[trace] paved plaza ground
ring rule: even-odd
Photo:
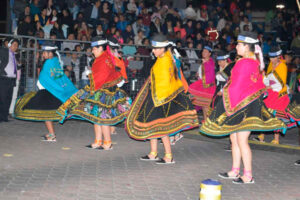
[[[43,123],[12,120],[7,123],[0,123],[0,200],[16,199],[21,200],[33,200],[37,199],[48,200],[64,199],[69,200],[110,200],[114,199],[127,200],[146,200],[150,199],[161,200],[182,200],[189,199],[198,200],[200,182],[208,178],[219,180],[223,184],[222,195],[222,200],[235,200],[239,199],[246,200],[300,200],[300,166],[295,166],[294,162],[300,158],[299,150],[289,151],[279,150],[275,151],[253,147],[253,169],[256,183],[252,185],[233,185],[230,180],[223,180],[217,177],[218,172],[223,172],[231,169],[231,154],[223,150],[228,142],[228,138],[218,139],[206,138],[197,134],[197,130],[187,131],[184,139],[180,140],[173,148],[174,157],[176,161],[176,165],[158,165],[153,162],[140,161],[139,157],[149,152],[149,143],[136,141],[129,138],[122,127],[117,128],[118,134],[112,136],[115,148],[111,151],[103,151],[87,149],[83,147],[93,141],[93,127],[90,123],[78,121],[68,121],[63,125],[56,124],[55,127],[58,141],[54,143],[40,142],[40,136],[47,133]],[[298,129],[292,129],[281,141],[290,143],[296,147],[298,143]],[[159,145],[159,156],[163,156],[163,146]]]

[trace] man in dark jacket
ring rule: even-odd
[[[19,46],[19,41],[15,39],[11,39],[8,44],[8,47],[1,47],[0,50],[0,122],[7,122],[8,120],[9,108],[11,103],[12,97],[13,89],[16,83],[17,71],[17,62],[15,57],[15,53],[17,50]]]
[[[85,18],[88,23],[89,24],[93,25],[94,29],[100,21],[99,19],[100,17],[101,7],[100,9],[101,4],[101,0],[95,0],[95,3],[92,5],[86,8],[84,14]]]

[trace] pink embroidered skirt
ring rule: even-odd
[[[193,104],[197,106],[205,107],[209,107],[211,103],[212,99],[216,89],[216,86],[214,85],[210,87],[206,88],[203,87],[203,84],[201,79],[193,83],[189,86],[189,91],[191,94],[191,99]]]

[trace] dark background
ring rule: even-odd
[[[7,14],[7,4],[8,0],[0,0],[0,32],[2,33],[6,32]]]

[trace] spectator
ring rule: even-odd
[[[104,29],[107,29],[108,28],[108,24],[110,20],[112,15],[112,11],[110,10],[108,2],[103,2],[103,6],[101,10],[100,11],[100,19],[103,25]]]
[[[124,9],[125,11],[124,6],[124,1],[122,0],[114,0],[113,7],[113,12],[117,14],[119,14],[124,13]]]
[[[161,23],[159,17],[154,17],[150,25],[150,37],[152,37],[154,35],[162,32],[162,28]]]
[[[64,24],[68,26],[69,30],[71,30],[72,32],[73,26],[73,19],[70,15],[70,13],[68,9],[63,9],[62,14],[62,18],[61,16],[60,23],[63,25]]]
[[[132,22],[135,18],[137,10],[137,6],[136,5],[135,0],[129,0],[129,3],[127,5],[127,13],[130,19],[130,22],[132,19]]]
[[[89,80],[88,76],[91,71],[91,65],[93,58],[91,52],[91,47],[89,47],[85,49],[86,53],[82,55],[80,59],[80,63],[79,78],[80,76],[79,85],[79,89],[83,88],[85,85],[89,85]]]
[[[116,30],[115,34],[112,36],[118,40],[119,44],[123,44],[124,42],[124,40],[122,36],[121,35],[120,31],[118,30]]]
[[[186,37],[186,33],[187,34],[185,29],[183,28],[182,27],[181,21],[179,20],[176,21],[176,26],[174,27],[174,31],[177,35],[177,32],[180,32],[181,38],[182,39],[184,39]]]
[[[122,32],[122,36],[125,42],[126,41],[127,41],[128,38],[134,38],[134,34],[132,28],[132,27],[129,23],[126,27],[125,31]]]
[[[230,5],[230,11],[231,15],[233,15],[237,13],[239,13],[239,9],[238,5],[237,0],[233,0]]]
[[[129,44],[124,46],[123,47],[122,49],[124,56],[130,56],[128,55],[133,56],[134,56],[136,52],[136,48],[133,43],[133,39],[132,38],[128,38],[126,42],[126,44]]]
[[[197,16],[197,14],[194,8],[193,7],[192,3],[189,3],[187,8],[184,10],[185,18],[188,19],[192,20],[196,20]]]
[[[77,36],[78,40],[82,40],[81,39],[84,34],[88,39],[89,41],[91,38],[91,36],[86,23],[85,22],[81,22],[81,23],[78,29]]]
[[[191,64],[196,62],[196,59],[199,59],[195,51],[196,50],[191,49],[194,48],[193,43],[191,42],[189,42],[187,46],[189,49],[185,50],[186,52],[186,54],[189,60],[187,61]]]
[[[93,32],[92,36],[95,37],[96,36],[100,36],[100,37],[104,36],[104,33],[101,23],[99,23],[96,28],[97,29]]]
[[[62,44],[62,49],[64,49],[68,48],[70,50],[68,51],[73,51],[75,47],[78,43],[72,42],[69,41],[75,40],[75,36],[74,33],[69,33],[67,40],[68,41],[64,41]]]
[[[117,29],[122,30],[120,31],[124,31],[125,30],[127,25],[128,25],[128,23],[125,19],[124,15],[120,14],[119,16],[119,20],[117,24]]]
[[[110,24],[109,25],[110,27],[115,26],[116,27],[119,21],[119,16],[118,15],[114,15],[113,18],[113,20],[110,20]]]
[[[144,31],[145,34],[146,29],[143,23],[143,19],[142,17],[138,17],[136,21],[133,23],[132,28],[135,36],[136,35],[138,34],[138,30],[140,30]],[[145,35],[147,35],[146,33]]]
[[[30,13],[33,18],[35,15],[40,13],[41,12],[40,9],[39,4],[39,0],[33,0],[29,6],[30,6]]]
[[[145,33],[141,30],[139,30],[137,35],[135,36],[134,37],[134,44],[137,45],[142,45],[142,42],[145,37],[144,34]]]
[[[49,24],[53,25],[58,19],[58,13],[56,9],[54,9],[56,8],[52,9],[52,13],[51,14],[48,18],[47,24]]]
[[[86,8],[84,16],[86,17],[86,21],[91,24],[94,26],[92,27],[96,27],[96,26],[99,22],[99,20],[98,20],[100,16],[101,10],[100,8],[101,4],[101,0],[96,0],[94,4],[95,5],[91,5],[87,8]]]
[[[68,7],[70,11],[71,17],[72,15],[73,20],[75,20],[79,12],[79,8],[80,9],[78,4],[77,2],[72,0],[73,1],[69,3],[72,4],[68,6]]]
[[[64,67],[65,69],[67,66],[71,66],[71,61],[72,57],[71,59],[72,56],[70,52],[71,50],[69,48],[66,48],[62,50],[66,52],[62,54],[61,59],[63,61]]]
[[[180,15],[183,20],[185,16],[184,15],[184,9],[186,9],[187,1],[185,0],[174,0],[172,1],[173,3],[173,8],[179,10]]]
[[[50,36],[51,34],[55,34],[56,35],[58,39],[65,39],[64,34],[62,29],[62,25],[60,24],[56,21],[55,20],[53,27],[50,32]]]
[[[197,21],[194,29],[194,34],[200,33],[203,37],[205,34],[205,32],[200,21]]]
[[[155,13],[159,13],[161,10],[162,9],[162,5],[160,4],[162,4],[160,0],[156,0],[154,6],[152,8],[152,12]]]
[[[35,30],[34,29],[34,25],[31,21],[31,17],[30,15],[26,15],[23,22],[22,21],[18,27],[18,29],[17,34],[20,35],[24,35],[33,36]]]
[[[43,30],[44,29],[40,29],[40,30],[36,32],[36,37],[41,39],[40,41],[38,38],[38,42],[40,46],[41,45],[45,42],[44,38],[45,40],[45,34]]]
[[[143,18],[143,23],[146,27],[150,27],[151,21],[151,16],[148,12],[148,10],[145,6],[142,10],[142,12],[140,16]]]
[[[13,93],[13,89],[16,84],[16,79],[19,79],[18,74],[20,72],[17,68],[17,61],[15,55],[15,54],[19,47],[19,41],[15,39],[11,39],[8,43],[8,47],[1,47],[0,50],[0,61],[1,59],[0,66],[0,123],[3,122],[8,122],[9,109],[12,99]]]
[[[79,86],[80,74],[80,68],[79,70],[80,64],[79,55],[75,49],[73,54],[72,52],[71,59],[71,64],[72,70],[74,73],[74,81],[73,83],[77,85],[78,86]],[[79,47],[80,49],[80,44]]]
[[[194,40],[194,46],[197,46],[198,44],[202,44],[203,46],[204,42],[204,41],[201,33],[199,31],[196,35],[195,39]]]
[[[227,21],[225,17],[226,16],[222,16],[219,20],[217,26],[217,31],[221,32],[224,27],[225,27]]]
[[[33,19],[31,14],[30,7],[29,5],[24,8],[24,12],[20,13],[18,20],[18,25],[24,20],[27,15],[29,15],[31,17],[31,21],[32,23],[32,19]]]
[[[47,0],[46,9],[46,16],[49,17],[50,17],[51,13],[52,15],[53,5],[53,0]]]
[[[206,23],[208,20],[207,6],[206,5],[202,5],[201,8],[201,10],[198,10],[197,13],[197,20],[201,21],[203,24],[207,24]]]
[[[208,27],[205,31],[206,35],[210,36],[209,37],[209,40],[212,42],[214,42],[218,39],[219,35],[219,34],[216,28],[213,26],[213,22],[211,21],[208,22]]]
[[[174,31],[172,22],[170,19],[166,21],[162,27],[163,34],[167,36],[167,37],[171,39],[175,38],[175,31]]]
[[[192,35],[190,36],[194,37],[194,33],[193,22],[192,20],[188,20],[185,26],[186,35]]]
[[[61,42],[57,41],[53,41],[56,47],[59,49],[61,48]],[[50,33],[50,39],[57,39],[57,35],[53,33]]]
[[[149,50],[150,42],[148,38],[144,38],[142,41],[142,45],[144,45],[143,47],[139,46],[141,47],[138,47],[137,52],[141,55],[149,56],[149,55],[151,52],[150,48]]]
[[[248,25],[249,30],[248,31],[252,31],[253,27],[252,28],[252,24],[253,23],[249,22],[248,16],[244,15],[246,16],[243,16],[243,21],[240,22],[240,27],[239,25],[240,29],[241,30],[245,31],[247,30],[244,30],[244,26],[247,25]]]
[[[41,11],[40,13],[35,15],[35,21],[39,21],[42,27],[44,27],[46,24],[48,20],[47,11],[46,7],[44,7]]]

